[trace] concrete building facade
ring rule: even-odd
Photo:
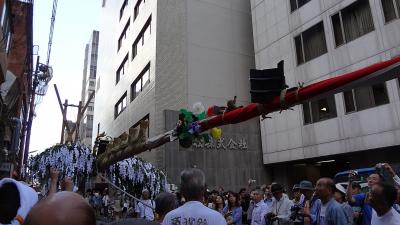
[[[85,52],[84,63],[82,85],[81,100],[83,107],[89,99],[92,92],[95,91],[96,85],[97,63],[98,55],[99,33],[98,31],[93,31],[88,44],[86,45]],[[81,142],[90,148],[93,146],[92,138],[93,132],[93,121],[94,111],[95,95],[91,100],[84,114],[83,114],[81,123],[80,127],[79,138]]]
[[[149,136],[152,137],[167,131],[178,119],[175,112],[182,108],[191,109],[194,102],[202,102],[204,106],[215,105],[225,105],[228,100],[237,95],[238,104],[246,104],[250,101],[248,75],[249,69],[254,68],[254,58],[250,2],[239,0],[196,0],[178,1],[120,0],[116,1],[103,1],[101,21],[98,70],[94,124],[98,129],[93,129],[93,136],[104,131],[114,138],[134,126],[143,119],[149,120]],[[249,135],[246,129],[226,133],[232,136],[225,138],[239,141],[241,135],[245,136],[248,142],[254,142],[247,148],[253,152],[254,164],[245,164],[240,168],[235,169],[234,161],[226,162],[226,158],[237,157],[244,153],[233,153],[229,151],[219,151],[217,147],[209,149],[202,147],[183,150],[176,144],[167,145],[140,155],[165,171],[174,183],[182,169],[193,166],[206,170],[208,176],[215,173],[209,183],[210,187],[221,185],[236,189],[246,184],[249,177],[267,181],[261,158],[260,132],[256,131]],[[201,161],[214,160],[213,165],[197,162],[192,157],[194,153],[202,155]],[[258,127],[258,121],[250,121],[247,126]],[[238,176],[228,182],[230,176]],[[176,157],[178,164],[170,157]],[[244,173],[234,173],[241,169]],[[171,155],[172,150],[177,155]]]
[[[284,67],[287,84],[292,87],[302,82],[308,84],[356,70],[374,63],[389,59],[400,54],[400,1],[367,0],[363,1],[345,0],[251,0],[256,69],[274,68],[281,59],[285,61]],[[395,163],[399,163],[400,127],[400,112],[399,83],[397,79],[380,84],[351,90],[326,98],[313,101],[294,107],[293,111],[272,114],[272,119],[261,121],[263,160],[274,180],[290,185],[302,179],[316,180],[319,176],[333,176],[337,171],[351,168],[368,167],[383,161]]]

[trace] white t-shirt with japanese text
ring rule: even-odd
[[[168,213],[165,217],[163,221],[162,225],[173,225],[182,224],[203,225],[227,225],[225,218],[218,212],[209,208],[205,206],[199,201],[189,201],[182,206]]]

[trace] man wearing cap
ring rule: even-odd
[[[303,208],[304,224],[307,225],[315,225],[317,222],[317,212],[318,210],[321,205],[321,201],[315,196],[314,195],[314,188],[312,183],[308,180],[304,180],[300,182],[299,186],[300,192],[304,195]]]
[[[38,196],[36,192],[31,188],[22,182],[20,182],[10,178],[4,178],[0,180],[0,224],[22,225],[27,215],[31,209],[38,201]]]
[[[150,199],[150,193],[148,189],[143,189],[142,192],[142,198],[141,202],[138,202],[136,208],[135,212],[137,213],[137,217],[152,221],[154,220],[154,215],[153,210],[155,207],[154,201]],[[151,207],[151,208],[149,207],[150,205]]]
[[[291,211],[292,205],[293,207],[293,202],[287,198],[283,197],[283,188],[280,184],[274,183],[276,184],[272,184],[271,189],[272,194],[274,198],[271,207],[267,209],[267,210],[263,217],[263,223],[261,224],[282,225],[290,225],[293,223],[290,219]]]
[[[334,197],[337,202],[341,205],[346,215],[347,219],[347,224],[349,225],[353,225],[354,223],[354,212],[352,208],[348,203],[346,200],[346,189],[340,184],[336,184],[335,186],[336,188],[334,193]]]
[[[304,195],[300,192],[299,185],[300,184],[295,184],[292,189],[293,194],[293,198],[294,197],[292,201],[293,201],[294,205],[301,205],[303,203],[304,199]]]

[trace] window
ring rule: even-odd
[[[122,43],[124,39],[126,39],[129,27],[130,27],[130,19],[128,19],[128,21],[123,30],[118,40],[118,50],[117,48],[118,52],[122,46]]]
[[[139,13],[143,10],[144,4],[147,1],[143,0],[138,0],[134,8],[134,19],[136,19]]]
[[[95,81],[89,81],[89,86],[95,86]]]
[[[150,62],[143,70],[133,83],[132,82],[131,89],[131,101],[133,101],[140,93],[150,82]]]
[[[303,32],[294,39],[296,48],[297,59],[298,65],[302,64],[315,58],[326,53],[327,51],[323,22],[321,22],[313,26],[307,30]]]
[[[310,1],[311,0],[290,0],[291,12],[292,12],[306,4],[306,3]]]
[[[89,77],[93,79],[96,78],[97,70],[97,66],[95,66],[91,65],[90,68],[90,72]]]
[[[139,126],[141,121],[148,121],[149,123],[149,114],[146,115],[146,116],[141,119],[136,123],[132,126],[131,127],[131,128],[135,128]],[[149,137],[149,128],[147,130],[147,137]],[[151,126],[147,126],[149,127]]]
[[[347,43],[360,37],[374,30],[374,25],[370,7],[369,1],[355,1],[355,2],[343,9],[338,12],[331,17],[333,27],[335,42],[337,46]]]
[[[124,0],[124,1],[121,7],[120,12],[120,20],[122,18],[124,11],[128,3],[128,0]]]
[[[88,106],[88,111],[93,111],[93,106]],[[89,115],[88,118],[89,120]]]
[[[132,61],[138,53],[139,52],[140,52],[143,47],[145,43],[147,43],[150,37],[151,33],[151,15],[150,17],[145,24],[135,41],[132,46]]]
[[[127,105],[127,93],[125,92],[124,94],[118,101],[115,105],[115,109],[114,113],[115,119],[124,111]]]
[[[86,132],[86,136],[87,138],[91,138],[92,136],[92,132],[93,132],[91,128],[87,128]]]
[[[91,56],[91,64],[96,64],[97,62],[97,57],[96,53],[92,53]]]
[[[336,107],[335,102],[333,94],[332,96],[325,98],[305,103],[303,103],[303,108],[304,124],[308,124],[317,122],[325,120],[332,118],[337,117]]]
[[[87,115],[87,121],[93,121],[93,115]]]
[[[385,20],[386,23],[392,21],[392,20],[400,18],[400,0],[381,0],[383,11],[384,16]]]
[[[128,58],[128,54],[127,54],[124,59],[117,71],[116,74],[116,83],[117,85],[122,75],[124,75],[126,73],[127,65]]]
[[[88,138],[91,138],[92,137],[93,129],[90,127],[86,127],[86,133],[85,131],[86,135],[84,135]]]
[[[381,83],[375,85],[357,88],[343,93],[344,100],[346,113],[352,112],[359,111],[377,106],[389,103],[389,99],[387,93],[385,83]]]

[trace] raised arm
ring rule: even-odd
[[[57,184],[59,175],[59,171],[55,168],[54,167],[50,167],[49,174],[50,172],[50,185],[48,195],[49,195],[53,194],[57,192],[57,186],[58,186]]]
[[[399,188],[400,186],[400,180],[399,176],[398,176],[390,165],[391,164],[385,163],[382,166],[382,168],[388,172],[392,177],[395,183]]]
[[[349,203],[352,204],[350,203],[355,203],[356,201],[353,196],[352,191],[352,184],[355,179],[356,174],[355,171],[350,171],[348,179],[349,180],[346,193],[346,197]]]

